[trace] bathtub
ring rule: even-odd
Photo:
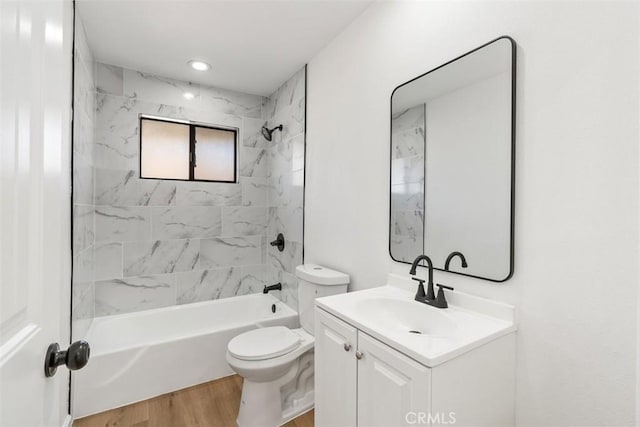
[[[78,418],[118,407],[233,374],[225,359],[227,344],[237,334],[260,327],[282,325],[293,328],[298,327],[298,316],[296,312],[269,294],[254,294],[211,301],[96,318],[92,323],[85,338],[91,345],[91,357],[86,367],[72,374],[73,416]],[[272,312],[273,303],[277,309]]]

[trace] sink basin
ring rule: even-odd
[[[354,308],[361,316],[365,316],[371,320],[372,325],[380,329],[402,334],[411,334],[417,337],[427,335],[433,337],[447,337],[455,334],[456,324],[444,311],[437,311],[423,304],[412,300],[380,297],[376,298],[365,298],[357,302]]]
[[[316,299],[315,303],[317,307],[338,317],[356,328],[429,367],[433,367],[497,338],[516,330],[514,310],[511,306],[456,292],[448,292],[449,304],[448,309],[440,309],[415,301],[415,286],[409,279],[396,285],[389,285]]]

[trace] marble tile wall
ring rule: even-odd
[[[424,103],[393,115],[391,124],[392,130],[391,215],[390,249],[393,258],[399,261],[412,262],[417,255],[424,253],[424,195],[426,119]]]
[[[72,302],[72,332],[74,341],[83,338],[94,316],[94,261],[95,237],[93,179],[94,175],[93,142],[95,85],[93,58],[86,41],[85,29],[78,19],[75,31],[76,35],[74,57],[74,94],[73,147],[73,229],[72,243],[73,265],[72,287],[73,291]]]
[[[270,128],[282,124],[284,131],[274,133],[273,140],[265,146],[268,157],[267,193],[268,216],[267,235],[274,238],[279,233],[284,233],[286,244],[283,253],[269,245],[267,249],[267,276],[270,283],[282,282],[281,299],[297,311],[297,279],[295,275],[295,267],[303,262],[304,172],[305,163],[306,95],[306,68],[302,68],[289,79],[266,100],[263,110],[264,117]]]
[[[82,213],[93,217],[95,224],[95,315],[100,316],[195,302],[256,292],[280,278],[289,285],[282,294],[282,299],[295,306],[295,299],[291,297],[293,265],[302,261],[302,192],[304,161],[304,69],[268,98],[201,86],[104,64],[96,63],[96,80],[94,147],[94,207]],[[138,114],[144,114],[238,127],[240,131],[239,166],[239,183],[233,184],[160,180],[139,180],[138,175]],[[268,244],[285,225],[293,239],[283,255],[272,254]],[[287,130],[268,143],[259,130],[266,121],[281,120]],[[196,96],[187,101],[182,94],[188,91]]]

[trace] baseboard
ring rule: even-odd
[[[68,413],[61,427],[71,427],[73,423],[73,419],[71,415],[69,414]]]

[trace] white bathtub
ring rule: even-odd
[[[254,294],[192,304],[96,318],[89,329],[86,338],[91,347],[91,359],[85,368],[73,374],[72,395],[74,417],[79,418],[229,375],[233,373],[225,359],[227,344],[232,338],[240,333],[259,327],[281,325],[293,328],[298,327],[298,316],[296,312],[270,295]],[[276,311],[272,314],[272,304],[276,305]]]

